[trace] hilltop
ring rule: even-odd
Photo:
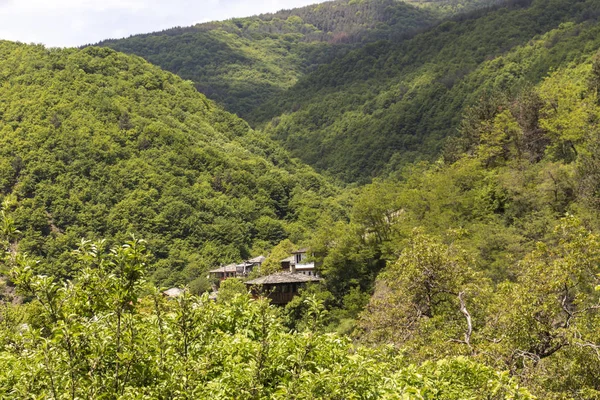
[[[305,74],[362,44],[384,39],[406,37],[439,21],[432,11],[413,7],[397,0],[336,0],[300,8],[252,17],[200,24],[190,27],[182,27],[116,40],[107,40],[96,44],[143,57],[152,63],[195,82],[198,90],[224,106],[227,110],[244,118],[252,117],[253,110],[260,104],[292,86]]]

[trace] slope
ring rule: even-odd
[[[517,85],[526,81],[534,83],[540,80],[548,70],[561,65],[581,52],[588,53],[598,48],[593,34],[582,35],[596,25],[600,11],[600,6],[596,1],[539,0],[535,1],[513,1],[494,8],[459,16],[404,42],[384,41],[364,46],[308,75],[286,92],[274,98],[254,113],[255,123],[267,123],[266,131],[304,161],[320,170],[350,182],[366,180],[396,170],[413,161],[434,158],[439,154],[446,138],[456,133],[464,107],[476,102],[492,87]],[[524,80],[509,69],[488,70],[486,75],[476,72],[480,66],[526,44],[537,36],[557,28],[567,22],[577,23],[577,27],[563,36],[559,34],[545,44],[552,55],[541,59],[521,60],[527,65],[534,64]],[[562,39],[573,42],[577,50],[564,47]]]
[[[0,42],[0,200],[17,200],[10,210],[20,232],[19,251],[47,259],[56,274],[70,275],[72,256],[67,249],[75,248],[82,237],[93,239],[110,237],[112,242],[125,240],[130,233],[145,238],[156,257],[153,263],[155,280],[165,284],[185,283],[202,275],[203,271],[219,262],[236,260],[269,247],[287,236],[300,240],[315,220],[312,209],[321,207],[314,198],[327,198],[335,189],[309,168],[290,160],[285,151],[263,136],[251,130],[245,122],[223,111],[196,91],[193,84],[149,64],[141,58],[123,55],[107,48],[66,49],[62,50]]]
[[[303,75],[317,66],[344,54],[359,43],[404,36],[430,26],[436,21],[431,12],[413,7],[396,0],[337,0],[311,6],[248,18],[237,18],[226,21],[201,24],[191,27],[174,29],[117,40],[108,40],[97,44],[143,57],[152,63],[195,82],[199,91],[223,105],[227,110],[245,118],[251,115],[254,108],[275,94],[292,86]]]
[[[408,4],[430,10],[434,12],[438,15],[445,16],[454,15],[474,10],[480,8],[484,8],[502,2],[502,0],[493,1],[485,0],[403,0]]]

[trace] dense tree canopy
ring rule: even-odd
[[[465,110],[493,92],[505,93],[518,90],[524,85],[537,83],[551,70],[593,53],[599,48],[597,19],[600,7],[596,1],[540,0],[507,2],[492,8],[456,17],[405,41],[383,41],[366,45],[319,68],[299,81],[295,86],[273,98],[253,113],[252,120],[267,124],[265,131],[282,143],[296,156],[320,170],[350,182],[362,182],[400,169],[410,162],[435,159],[440,153],[447,138],[455,135]]]
[[[446,148],[444,158],[433,164],[421,163],[406,169],[400,179],[379,180],[356,191],[349,220],[323,224],[313,237],[313,248],[320,254],[321,272],[326,279],[322,289],[332,292],[330,322],[346,325],[348,298],[356,288],[374,294],[356,323],[354,333],[356,340],[373,345],[392,343],[403,349],[410,360],[418,362],[447,357],[466,356],[494,367],[509,370],[542,399],[598,398],[600,392],[598,363],[600,311],[600,274],[598,233],[600,229],[597,160],[598,126],[600,108],[597,95],[598,56],[593,54],[552,73],[537,85],[524,88],[521,92],[486,99],[465,113],[458,139]]]
[[[299,78],[316,67],[344,54],[361,43],[392,37],[401,37],[417,30],[431,26],[437,19],[431,12],[415,8],[397,0],[371,0],[365,1],[337,0],[291,10],[245,18],[235,18],[227,21],[206,23],[186,28],[176,28],[149,34],[133,36],[125,39],[104,41],[98,45],[141,56],[149,61],[183,77],[194,81],[198,90],[223,105],[227,110],[247,119],[252,119],[254,109],[278,93],[293,86]]]
[[[192,84],[150,65],[140,58],[127,56],[105,48],[95,48],[60,50],[2,42],[0,48],[0,199],[17,199],[11,207],[15,229],[20,231],[18,251],[47,259],[55,273],[69,275],[71,260],[68,250],[82,239],[106,237],[113,241],[125,240],[131,233],[145,238],[155,257],[153,278],[164,284],[183,284],[205,275],[206,270],[223,262],[237,261],[271,247],[288,236],[301,241],[314,222],[310,208],[321,209],[321,198],[333,196],[335,189],[310,169],[290,159],[283,150],[259,132],[252,131],[245,122],[225,112],[196,91]]]
[[[0,397],[109,398],[413,398],[432,399],[495,398],[600,399],[600,131],[600,10],[597,0],[511,1],[462,15],[400,38],[388,36],[395,17],[399,31],[481,3],[447,0],[424,5],[427,12],[388,1],[340,1],[281,13],[132,38],[130,42],[186,46],[185,35],[211,63],[232,56],[224,71],[202,70],[203,77],[220,83],[223,71],[241,72],[240,84],[253,79],[258,64],[244,62],[232,48],[261,49],[259,71],[287,57],[271,90],[258,93],[250,117],[266,126],[256,131],[197,92],[193,84],[132,57],[102,47],[62,50],[0,42],[0,365]],[[305,287],[285,308],[272,307],[263,299],[251,299],[242,280],[225,280],[214,301],[187,291],[169,300],[153,284],[185,284],[195,292],[208,290],[207,268],[261,253],[269,256],[256,275],[280,271],[280,261],[298,245],[309,246],[322,282]],[[282,141],[295,155],[349,182],[371,182],[339,188],[288,154],[273,138]],[[324,67],[312,68],[302,62],[319,59],[331,48],[340,49]],[[316,59],[295,57],[313,45]],[[250,97],[223,90],[240,105]],[[225,52],[207,56],[206,42]],[[392,10],[412,10],[407,22]]]

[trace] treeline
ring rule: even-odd
[[[489,7],[504,2],[501,0],[494,1],[484,0],[404,0],[406,3],[423,8],[432,10],[443,15],[456,15],[460,13],[468,12],[476,9]]]
[[[293,86],[302,75],[346,53],[358,43],[404,36],[433,25],[437,20],[430,12],[418,9],[395,0],[354,1],[339,0],[296,9],[246,18],[235,18],[227,21],[206,23],[186,28],[178,28],[150,34],[138,35],[123,40],[108,40],[98,44],[124,52],[141,56],[154,64],[195,82],[198,90],[224,106],[227,110],[245,118],[249,118],[255,108],[280,92]]]

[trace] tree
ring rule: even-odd
[[[236,296],[244,295],[248,295],[248,288],[240,279],[236,278],[230,278],[221,282],[218,292],[217,300],[221,303],[228,303],[232,301]]]
[[[256,276],[256,277],[268,275],[282,271],[281,260],[290,257],[291,253],[297,249],[295,245],[288,239],[285,239],[272,249],[270,253],[260,267],[255,273],[253,270],[253,277]]]
[[[502,360],[512,371],[522,373],[546,391],[564,391],[576,396],[584,388],[597,390],[596,382],[600,374],[598,366],[598,351],[600,347],[600,335],[595,327],[600,320],[600,294],[594,289],[600,282],[600,237],[585,228],[579,220],[571,216],[563,219],[554,230],[553,241],[549,244],[540,243],[535,250],[525,257],[519,265],[520,273],[516,283],[505,283],[499,289],[489,309],[485,326],[486,336],[490,339],[484,348],[494,361]]]
[[[485,285],[485,281],[480,279],[471,267],[473,260],[465,251],[454,245],[443,244],[440,239],[415,230],[403,249],[398,261],[386,268],[378,279],[375,294],[360,317],[357,334],[363,342],[385,342],[405,346],[410,345],[413,352],[423,351],[419,346],[443,349],[449,340],[460,342],[470,349],[473,331],[472,308],[469,312],[470,297],[476,292],[476,286]]]

